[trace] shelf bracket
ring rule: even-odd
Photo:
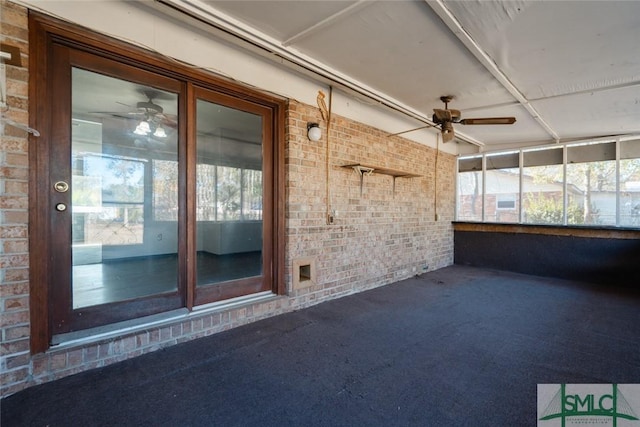
[[[364,175],[370,175],[374,173],[379,174],[392,176],[393,180],[393,193],[395,198],[396,178],[413,178],[420,177],[420,175],[392,169],[382,167],[372,166],[367,166],[360,164],[348,164],[340,166],[343,168],[352,169],[360,176],[360,194],[362,197],[363,185],[363,179]]]
[[[362,196],[363,188],[363,184],[364,176],[367,175],[371,175],[374,171],[375,169],[370,167],[359,165],[353,165],[352,167],[354,171],[359,174],[360,178],[360,196]]]

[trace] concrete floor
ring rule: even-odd
[[[2,401],[2,426],[143,426],[535,426],[537,422],[537,383],[640,383],[640,293],[636,291],[469,267],[453,266],[387,286],[262,321],[199,340],[160,350],[128,361],[25,390]]]

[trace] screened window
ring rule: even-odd
[[[576,143],[559,146],[463,157],[458,162],[457,220],[466,221],[507,222],[538,224],[640,227],[640,139],[622,139],[617,141],[604,141]],[[482,199],[482,205],[478,207],[478,199]]]
[[[522,172],[523,222],[534,224],[556,224],[560,225],[564,223],[564,183],[563,152],[561,148],[526,151],[523,154],[523,167]]]
[[[83,168],[75,169],[72,180],[73,184],[72,201],[74,207],[73,218],[74,227],[73,241],[77,243],[111,245],[123,245],[140,244],[143,240],[144,216],[144,178],[147,161],[139,159],[129,159],[118,156],[105,155],[83,154],[74,151],[72,162],[76,165],[81,164]]]
[[[487,155],[486,159],[485,178],[485,221],[492,222],[498,222],[513,223],[519,221],[519,209],[517,203],[519,191],[519,181],[520,177],[518,163],[518,153],[511,152],[502,154],[492,155]]]
[[[483,186],[482,157],[473,157],[471,158],[461,159],[458,164],[457,198],[458,214],[458,219],[468,221],[483,221]]]
[[[155,221],[178,221],[178,161],[152,159],[153,171],[152,170],[153,205],[153,213]]]
[[[620,153],[620,170],[619,174],[620,180],[620,202],[619,206],[620,218],[620,225],[632,227],[640,227],[640,140],[634,140],[621,142]]]
[[[577,215],[570,215],[567,219],[567,224],[590,225],[616,225],[616,166],[615,143],[609,143],[587,144],[567,147],[567,175],[566,179],[568,187],[574,188],[578,191],[568,195],[567,211],[574,211]]]
[[[202,163],[197,165],[197,221],[245,221],[262,219],[262,171],[218,166]]]

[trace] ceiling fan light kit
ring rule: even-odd
[[[135,104],[135,109],[125,113],[118,111],[102,111],[90,112],[94,114],[104,115],[105,114],[120,118],[124,118],[128,120],[133,119],[138,123],[132,133],[135,135],[143,137],[152,137],[160,139],[164,139],[168,137],[167,128],[175,128],[177,124],[175,120],[171,116],[164,113],[164,108],[153,102],[154,97],[159,94],[149,91],[143,91],[144,95],[148,98],[148,101],[140,101]]]
[[[164,111],[162,107],[152,102],[152,97],[146,102],[143,101],[136,104],[137,109],[144,112],[145,117],[138,125],[134,131],[134,134],[143,136],[147,136],[151,134],[155,137],[160,138],[166,138],[167,134],[162,124],[164,119],[163,112]]]
[[[162,126],[158,125],[158,126],[153,134],[155,137],[160,138],[166,138],[167,136],[166,132]]]
[[[134,134],[138,135],[145,136],[152,132],[149,124],[148,121],[144,120],[139,123],[134,131]]]

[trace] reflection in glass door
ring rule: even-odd
[[[176,116],[179,95],[77,68],[72,68],[71,180],[70,184],[72,233],[72,305],[74,309],[134,299],[146,296],[176,291],[178,284],[178,233],[177,229],[178,171]]]
[[[90,333],[90,329],[126,326],[147,322],[149,317],[193,310],[197,306],[250,294],[284,293],[284,137],[285,101],[219,79],[203,72],[101,38],[87,37],[87,44],[80,38],[83,31],[71,31],[34,20],[38,43],[33,60],[38,78],[34,79],[34,120],[43,133],[31,155],[33,198],[30,203],[32,295],[31,350],[39,352],[70,338],[67,334]]]
[[[196,285],[199,287],[254,277],[262,275],[263,256],[262,252],[263,242],[262,206],[263,202],[262,157],[262,137],[263,117],[258,115],[199,99],[196,106],[197,162],[196,175],[197,259]]]

